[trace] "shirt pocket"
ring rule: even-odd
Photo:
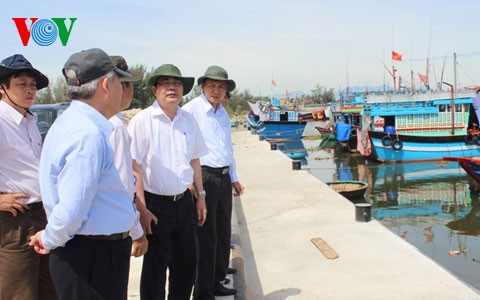
[[[185,131],[177,134],[176,141],[177,147],[176,145],[177,153],[178,154],[179,154],[186,158],[186,159],[189,163],[193,155],[194,145],[195,138],[193,133]]]

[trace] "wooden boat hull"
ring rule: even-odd
[[[442,160],[444,156],[468,157],[475,156],[480,156],[480,145],[475,143],[471,144],[466,141],[466,135],[444,136],[417,136],[397,134],[390,134],[378,131],[369,130],[369,135],[372,147],[372,152],[371,157],[381,162],[402,162],[431,161]]]
[[[343,181],[326,182],[326,184],[339,193],[348,199],[352,200],[362,198],[364,195],[368,186],[368,183],[362,181],[347,180]]]

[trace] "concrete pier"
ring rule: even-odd
[[[272,300],[297,299],[432,299],[480,299],[480,294],[424,255],[403,239],[391,232],[377,221],[355,222],[355,206],[305,170],[292,170],[291,160],[279,151],[270,151],[267,143],[246,132],[232,132],[238,172],[241,183],[245,185],[245,194],[235,202],[235,212],[238,222],[240,247],[243,258],[236,260],[244,262],[245,299],[268,299]],[[335,259],[327,259],[310,240],[317,237],[323,238],[340,256]]]
[[[279,151],[271,151],[267,141],[259,141],[257,136],[247,131],[232,132],[238,174],[241,182],[245,187],[245,194],[235,199],[232,223],[232,243],[236,248],[232,250],[231,265],[240,270],[233,277],[233,284],[239,291],[235,299],[270,300],[303,299],[373,300],[378,299],[471,300],[480,298],[479,292],[463,282],[421,253],[417,249],[373,219],[369,222],[356,222],[355,217],[355,206],[305,170],[292,170],[292,160]],[[132,258],[132,263],[129,290],[129,299],[140,299],[138,292],[141,259]],[[327,242],[338,255],[337,259],[328,259],[321,253],[327,249],[317,248],[312,242],[312,238],[320,238]],[[233,300],[233,297],[216,297],[221,300]]]

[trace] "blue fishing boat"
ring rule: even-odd
[[[455,156],[464,157],[480,155],[479,134],[472,134],[474,123],[479,123],[472,104],[476,93],[469,91],[460,91],[452,95],[453,93],[444,92],[409,94],[395,94],[369,95],[365,97],[364,110],[363,114],[368,116],[370,120],[375,117],[381,117],[384,121],[384,131],[372,128],[371,121],[368,133],[371,144],[371,157],[382,162],[405,162],[442,160],[444,156]]]
[[[255,130],[261,126],[261,124],[259,120],[259,116],[253,113],[253,111],[249,111],[246,115],[246,118],[247,126],[251,129]]]
[[[309,119],[302,118],[302,113],[295,110],[288,110],[283,107],[274,106],[270,103],[257,102],[256,104],[249,103],[253,114],[258,116],[258,123],[259,127],[256,128],[256,133],[263,137],[265,139],[276,139],[280,138],[301,139],[303,135],[304,130]],[[257,118],[250,116],[250,119]]]

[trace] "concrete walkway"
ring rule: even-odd
[[[239,232],[233,234],[233,240],[240,244],[232,262],[238,266],[244,263],[243,274],[237,274],[235,282],[236,288],[244,279],[243,299],[269,299],[273,300],[294,299],[433,299],[463,299],[480,299],[480,294],[441,267],[375,220],[365,223],[355,221],[355,208],[352,203],[335,192],[305,170],[292,170],[292,161],[279,151],[271,151],[268,143],[247,131],[232,133],[239,177],[245,188],[245,195],[235,201],[235,211]],[[327,241],[339,255],[338,259],[329,260],[312,244],[311,238],[319,237]]]
[[[462,282],[375,220],[365,223],[355,221],[355,208],[352,203],[335,192],[305,170],[292,170],[292,160],[278,151],[271,151],[268,142],[259,140],[257,135],[253,135],[248,131],[232,132],[239,179],[245,187],[245,194],[235,199],[232,221],[232,243],[236,248],[232,250],[231,265],[239,270],[229,285],[238,289],[236,300],[332,299],[347,300],[403,299],[408,300],[424,299],[447,300],[480,300],[480,293]],[[129,287],[129,300],[140,299],[138,290],[142,258],[132,258]],[[316,237],[324,239],[339,254],[339,258],[330,260],[324,257],[310,240]],[[217,297],[218,300],[233,300],[233,297]]]

